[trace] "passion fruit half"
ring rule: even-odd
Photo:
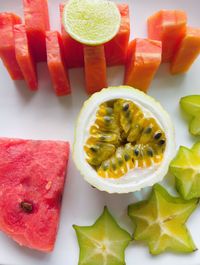
[[[140,91],[131,87],[124,86],[112,87],[104,89],[100,92],[94,94],[85,102],[78,119],[76,127],[73,155],[74,160],[77,167],[86,180],[93,186],[101,190],[111,193],[126,193],[139,190],[144,187],[152,185],[162,180],[168,170],[169,164],[175,153],[175,145],[173,124],[168,114],[156,100]]]

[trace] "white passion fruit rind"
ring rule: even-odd
[[[98,189],[110,193],[125,193],[137,191],[145,187],[150,186],[162,180],[168,170],[169,164],[175,153],[175,141],[173,124],[168,114],[158,102],[153,98],[138,90],[128,86],[120,86],[103,89],[99,92],[94,94],[85,102],[77,120],[74,143],[73,156],[76,165],[85,180]]]

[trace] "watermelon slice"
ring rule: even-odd
[[[161,42],[153,40],[147,39],[139,39],[139,38],[132,41],[129,46],[128,50],[126,66],[124,83],[131,86],[146,92],[151,83],[152,80],[155,74],[156,73],[161,62],[162,46]]]
[[[15,44],[15,48],[16,58],[22,72],[27,83],[27,84],[31,90],[37,90],[38,87],[38,83],[36,70],[36,66],[31,53],[29,46],[26,32],[25,25],[19,24],[21,25],[16,25],[14,26]]]
[[[92,46],[86,46],[85,44],[84,49],[85,75],[86,85],[86,89],[88,94],[91,94],[101,90],[102,88],[106,88],[107,86],[107,81],[106,64],[104,48],[104,45]]]
[[[130,32],[130,23],[129,12],[129,8],[128,4],[120,4],[116,5],[118,6],[121,16],[121,25],[118,33],[112,40],[105,44],[105,53],[107,65],[110,66],[125,64],[126,56],[129,42]]]
[[[66,32],[62,23],[62,15],[65,4],[60,4],[60,11],[61,29],[62,37],[64,45],[65,62],[66,62],[67,67],[71,68],[82,67],[84,66],[84,60],[83,49],[83,45],[80,43],[76,41]]]
[[[186,34],[179,46],[177,52],[174,57],[172,61],[170,69],[172,74],[178,74],[187,72],[195,60],[198,56],[200,52],[200,28],[196,28],[188,27],[187,30]]]
[[[175,54],[179,44],[184,37],[186,32],[187,17],[185,12],[180,10],[162,10],[149,17],[148,20],[148,37],[151,39],[162,41],[162,62],[171,62],[174,55]]]
[[[48,4],[47,0],[23,0],[25,21],[27,33],[31,48],[33,52],[35,59],[37,62],[46,61],[46,48],[45,35],[45,31],[50,29],[49,20],[48,8]]]
[[[49,70],[51,76],[55,91],[57,95],[57,96],[61,96],[66,95],[71,93],[70,83],[69,81],[67,69],[66,69],[64,61],[64,49],[62,41],[60,34],[56,31],[52,32],[47,30],[46,34],[46,38],[47,56],[47,62]]]
[[[0,138],[0,193],[0,230],[4,232],[21,245],[44,252],[49,252],[53,250],[55,242],[58,227],[62,196],[69,153],[69,145],[67,142],[55,141],[40,141]]]
[[[15,24],[20,24],[21,22],[21,18],[16,15],[12,13],[0,13],[0,40],[1,38],[0,45],[0,56],[12,79],[15,80],[19,80],[23,79],[23,75],[17,62],[15,54],[15,45],[13,28]]]

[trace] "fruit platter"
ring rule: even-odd
[[[152,265],[200,265],[200,99],[200,34],[199,1],[177,0],[150,1],[140,0],[9,0],[0,2],[0,198],[0,265],[131,265],[135,264]]]

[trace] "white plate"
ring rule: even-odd
[[[3,66],[0,62],[0,136],[39,139],[56,139],[69,140],[72,145],[74,124],[78,113],[87,96],[84,90],[84,79],[82,70],[71,70],[70,75],[72,86],[73,96],[58,98],[54,95],[46,65],[42,64],[38,65],[40,88],[38,92],[34,94],[28,91],[23,81],[12,82]],[[83,225],[91,225],[101,213],[105,204],[121,224],[131,232],[130,222],[126,214],[127,205],[135,200],[133,194],[125,195],[110,195],[92,188],[84,181],[70,159],[68,175],[63,200],[60,228],[54,252],[50,254],[43,254],[20,247],[5,235],[0,233],[0,264],[9,265],[77,265],[79,251],[75,234],[72,228],[72,224]],[[181,96],[200,92],[200,57],[195,63],[188,74],[176,77],[170,76],[167,65],[163,65],[160,69],[153,82],[149,93],[160,101],[169,112],[175,124],[177,145],[191,146],[195,140],[188,134],[186,122],[181,117],[178,104]],[[190,26],[200,26],[199,12],[200,6],[199,0],[156,0],[152,1],[140,0],[129,0],[131,13],[132,37],[146,37],[146,18],[161,8],[172,9],[183,9],[187,12]],[[164,254],[154,258],[149,254],[146,246],[134,243],[127,248],[126,255],[126,265],[138,264],[149,265],[200,265],[200,251],[187,255]],[[198,248],[200,249],[200,208],[190,218],[188,225]],[[21,0],[0,1],[0,11],[13,11],[20,15],[23,14]],[[50,12],[52,29],[59,29],[59,0],[49,0]],[[108,69],[109,85],[121,85],[123,76],[123,66]],[[135,195],[143,195],[144,192]]]

